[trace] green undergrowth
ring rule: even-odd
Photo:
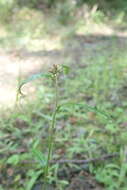
[[[55,140],[53,154],[53,159],[57,160],[64,159],[76,159],[74,160],[97,158],[107,154],[118,153],[119,156],[101,161],[97,161],[93,164],[80,165],[68,163],[69,164],[60,164],[56,163],[51,165],[49,169],[49,177],[48,182],[54,186],[59,190],[64,190],[70,182],[68,171],[72,168],[78,171],[83,170],[91,173],[99,183],[104,184],[104,189],[111,190],[125,190],[127,187],[126,177],[127,173],[126,154],[127,133],[127,113],[126,88],[127,76],[126,72],[127,56],[125,52],[120,52],[114,48],[113,52],[111,54],[99,55],[95,59],[91,59],[89,64],[84,67],[82,65],[74,66],[71,62],[67,64],[70,68],[70,71],[68,75],[61,75],[58,82],[59,88],[59,100],[61,107],[56,117]],[[33,148],[39,151],[41,156],[47,153],[47,144],[48,128],[51,122],[51,118],[54,101],[54,88],[51,81],[48,79],[44,81],[39,80],[34,83],[36,87],[36,93],[33,100],[24,98],[10,111],[6,110],[7,116],[5,113],[1,113],[0,124],[1,131],[0,132],[0,153],[1,157],[0,164],[0,173],[1,183],[0,190],[12,189],[15,190],[32,190],[36,189],[36,185],[42,183],[42,178],[43,172],[41,163],[36,160],[32,152]],[[29,93],[27,96],[31,96]]]
[[[105,155],[116,153],[118,155],[110,159],[100,160],[93,163],[81,164],[74,164],[70,163],[64,164],[55,163],[50,165],[48,183],[55,187],[56,190],[65,190],[68,186],[71,180],[70,170],[75,174],[83,171],[91,173],[97,181],[105,190],[127,190],[127,184],[126,180],[127,174],[126,153],[127,135],[127,85],[127,61],[126,48],[124,51],[117,47],[118,42],[115,35],[108,39],[112,41],[112,46],[111,51],[96,44],[97,54],[89,55],[84,54],[81,61],[75,64],[71,57],[64,57],[64,62],[71,69],[67,75],[61,74],[59,78],[58,85],[60,109],[56,116],[56,123],[53,156],[52,160],[68,159],[69,160],[87,160],[95,158],[100,158]],[[0,125],[0,190],[40,190],[38,186],[42,187],[44,172],[42,167],[44,164],[45,155],[47,155],[48,133],[48,129],[52,120],[52,112],[54,105],[54,86],[50,79],[43,80],[39,79],[32,84],[36,87],[36,94],[28,94],[24,97],[21,97],[20,101],[10,110],[1,110]],[[85,37],[92,32],[94,33],[94,26],[101,24],[106,29],[112,24],[101,10],[87,10],[86,18],[78,17],[78,13],[74,16],[70,14],[70,7],[65,12],[67,4],[63,10],[63,6],[59,5],[59,9],[54,12],[50,12],[44,13],[31,8],[25,7],[15,9],[11,18],[9,12],[3,10],[6,14],[0,13],[3,17],[3,22],[0,23],[0,47],[6,50],[19,49],[21,48],[29,50],[41,50],[45,48],[43,42],[47,38],[46,45],[52,40],[57,38],[59,34],[63,41],[58,46],[67,45],[63,43],[68,39],[70,40],[74,38],[74,48],[76,45],[75,36],[76,32],[83,33]],[[126,16],[124,12],[121,12],[113,17],[114,26],[126,26],[123,20]],[[89,47],[93,42],[86,38],[85,45]],[[39,161],[35,156],[33,150],[37,150]],[[49,43],[48,48],[52,49]]]
[[[53,39],[57,38],[58,36],[68,38],[74,36],[78,32],[89,34],[96,32],[101,31],[99,25],[100,23],[102,28],[104,28],[104,32],[110,28],[114,31],[123,31],[126,27],[126,22],[123,20],[126,20],[126,13],[122,11],[113,12],[109,17],[102,10],[98,10],[98,5],[91,6],[87,5],[82,6],[76,9],[73,4],[67,2],[63,4],[58,4],[56,8],[52,9],[48,9],[46,8],[41,10],[39,9],[35,9],[31,7],[23,6],[20,7],[16,6],[13,7],[13,1],[10,1],[10,4],[7,6],[3,0],[1,1],[4,7],[1,6],[0,31],[0,48],[4,48],[6,50],[17,50],[21,49],[34,50],[43,49],[41,48],[45,46],[44,41],[49,37]],[[10,11],[8,10],[9,8],[13,10]]]

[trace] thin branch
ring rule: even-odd
[[[118,157],[119,155],[119,153],[113,153],[115,154],[111,154],[105,155],[101,157],[88,159],[86,160],[63,160],[65,159],[61,160],[56,160],[58,161],[54,160],[50,162],[52,163],[56,163],[60,164],[64,163],[62,164],[67,163],[82,164],[87,164],[92,162],[101,161],[108,159],[110,159],[114,157]]]
[[[84,164],[93,163],[98,161],[102,161],[113,158],[118,157],[121,155],[118,153],[114,153],[112,154],[108,154],[101,157],[88,159],[86,160],[67,160],[69,159],[54,160],[50,161],[50,163],[55,164],[53,163],[62,164],[68,163],[79,164]],[[21,162],[24,163],[33,163],[31,164],[36,163],[38,162],[36,161],[31,161],[25,160]],[[127,155],[127,153],[124,154]]]

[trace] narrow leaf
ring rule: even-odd
[[[26,187],[26,190],[32,190],[32,189],[38,178],[42,172],[43,171],[38,171],[37,173],[36,171],[29,181]]]
[[[8,158],[7,163],[10,164],[14,165],[18,164],[20,160],[20,156],[17,154],[13,155],[12,156]]]
[[[22,87],[26,84],[30,82],[38,79],[43,77],[47,78],[51,78],[51,74],[49,73],[37,73],[39,74],[34,74],[23,81],[21,83],[19,86],[18,91],[19,94],[23,95],[22,91],[21,90]]]
[[[46,158],[44,154],[40,151],[35,149],[32,149],[32,153],[34,157],[42,166],[43,168],[46,164]]]
[[[75,106],[81,106],[85,108],[87,112],[88,111],[95,112],[95,113],[103,115],[106,119],[110,119],[111,120],[112,119],[110,115],[106,112],[101,110],[96,107],[94,107],[84,103],[77,103],[69,102],[71,103],[67,103],[60,105],[61,110],[63,107],[64,109],[69,106],[73,106],[73,109],[75,109]]]
[[[63,70],[64,74],[68,74],[70,70],[70,67],[66,65],[62,65]]]

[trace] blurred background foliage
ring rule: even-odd
[[[10,21],[15,13],[21,10],[21,8],[25,7],[34,9],[42,11],[45,11],[47,8],[50,12],[52,9],[56,10],[56,8],[58,13],[63,15],[63,17],[67,16],[72,15],[72,12],[79,8],[79,9],[86,4],[91,8],[95,5],[97,5],[97,10],[104,12],[105,14],[109,14],[112,13],[113,10],[124,11],[126,14],[127,10],[127,1],[125,0],[68,0],[61,0],[63,1],[55,0],[13,0],[0,0],[0,21],[3,22],[10,22]]]
[[[22,36],[25,40],[29,38],[36,38],[41,37],[50,33],[54,34],[56,31],[61,30],[62,25],[64,26],[68,25],[71,29],[70,34],[74,33],[76,29],[77,25],[82,25],[82,22],[86,24],[90,21],[97,23],[104,23],[108,20],[107,25],[114,25],[114,23],[119,24],[121,28],[126,24],[127,0],[60,0],[19,0],[0,0],[0,40],[1,44],[5,44],[9,42],[9,38],[14,41],[19,36],[22,42]],[[114,20],[113,24],[109,22]],[[71,30],[73,25],[73,31]],[[55,32],[53,31],[55,27]]]

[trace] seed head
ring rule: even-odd
[[[60,67],[59,69],[58,65],[54,64],[51,70],[48,71],[54,75],[52,76],[54,76],[59,73],[60,73]]]

